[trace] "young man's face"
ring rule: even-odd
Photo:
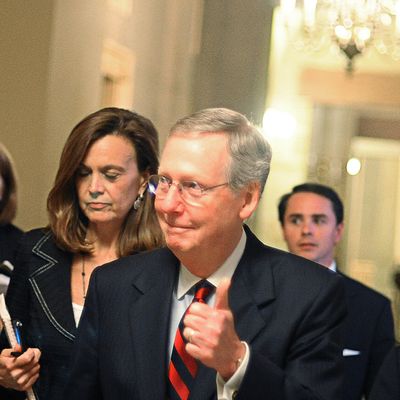
[[[290,252],[308,259],[328,267],[333,263],[335,246],[340,241],[343,230],[343,223],[337,224],[336,217],[333,210],[331,201],[324,197],[313,193],[301,192],[293,195],[289,198],[284,218],[284,222],[282,227],[284,238]]]

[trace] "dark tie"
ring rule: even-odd
[[[189,398],[191,389],[193,386],[198,367],[197,361],[185,351],[186,340],[184,339],[183,332],[184,327],[183,320],[190,307],[189,305],[181,319],[176,334],[171,359],[169,366],[168,380],[168,398],[171,400],[186,400]],[[195,285],[195,294],[192,302],[198,302],[205,303],[207,298],[211,293],[214,287],[214,286],[205,280],[202,280]]]

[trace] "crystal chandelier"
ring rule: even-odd
[[[354,57],[364,52],[366,48],[374,46],[379,53],[389,55],[396,60],[400,60],[400,0],[303,0],[301,5],[296,4],[296,0],[281,0],[281,13],[291,41],[300,49],[309,50],[319,50],[330,41],[336,43],[347,58],[347,70],[352,71]]]

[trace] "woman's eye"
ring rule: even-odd
[[[77,171],[77,176],[80,177],[85,177],[89,175],[90,173],[90,171],[86,169],[82,168],[79,168]]]
[[[105,173],[104,174],[104,175],[108,180],[113,181],[117,179],[120,175],[119,173],[107,172]]]

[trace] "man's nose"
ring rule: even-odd
[[[155,206],[157,210],[165,213],[178,212],[182,211],[184,207],[183,201],[181,196],[181,192],[178,186],[174,185],[171,185],[168,191],[165,196],[161,199],[156,196],[155,202]]]
[[[312,224],[309,222],[306,221],[302,223],[301,227],[301,231],[302,235],[307,236],[312,234]]]

